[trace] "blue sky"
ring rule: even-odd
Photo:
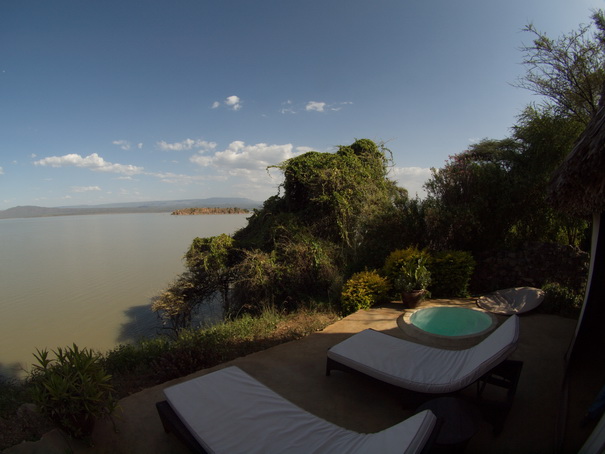
[[[298,0],[219,1],[215,0],[52,0],[1,0],[0,13],[0,210],[19,205],[56,206],[231,196],[263,200],[277,192],[280,175],[265,168],[308,150],[332,151],[361,137],[385,142],[394,154],[392,177],[413,194],[419,192],[432,167],[441,168],[449,156],[462,151],[481,138],[505,138],[524,106],[540,100],[529,92],[510,86],[524,71],[520,46],[531,42],[531,36],[520,29],[531,22],[554,38],[590,22],[591,10],[605,7],[605,0],[425,0]]]

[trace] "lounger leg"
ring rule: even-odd
[[[330,376],[330,375],[332,368],[332,360],[329,358],[327,358],[326,365],[326,376]]]
[[[207,454],[207,451],[203,449],[203,448],[191,434],[180,420],[170,405],[167,401],[156,402],[156,407],[160,417],[163,426],[166,433],[172,433],[194,453],[199,454]]]
[[[477,392],[479,400],[483,400],[483,393],[487,384],[491,384],[506,389],[506,397],[504,402],[492,402],[488,404],[491,408],[492,416],[494,427],[494,434],[497,435],[503,430],[504,423],[511,408],[517,388],[523,364],[523,361],[513,360],[506,360],[491,371],[483,376],[477,383]]]
[[[156,402],[156,408],[160,417],[161,422],[165,432],[170,434],[172,430],[172,426],[169,421],[168,412],[171,410],[168,403],[166,401]]]

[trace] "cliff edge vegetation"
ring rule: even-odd
[[[250,212],[250,210],[236,207],[229,207],[225,208],[219,207],[194,207],[192,208],[187,208],[174,210],[170,215],[204,215],[227,214],[246,214]]]

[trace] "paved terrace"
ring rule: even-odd
[[[99,453],[150,454],[184,453],[188,452],[173,435],[164,434],[154,403],[163,399],[162,391],[165,387],[229,365],[237,365],[270,388],[309,412],[343,427],[360,432],[376,432],[395,424],[413,414],[413,408],[405,408],[400,397],[364,378],[336,371],[329,377],[325,376],[326,349],[349,336],[366,328],[372,328],[399,337],[444,347],[443,340],[420,335],[409,329],[402,329],[402,305],[396,303],[355,313],[303,339],[281,345],[139,392],[121,400],[116,420],[119,433],[114,432],[109,422],[98,422],[93,435],[95,447],[88,447],[72,440],[69,445],[58,430],[52,431],[37,442],[26,442],[6,450],[5,454],[64,454],[69,447],[77,454]],[[575,328],[575,321],[551,315],[529,313],[521,316],[520,345],[511,358],[525,361],[515,400],[502,432],[496,438],[489,423],[481,422],[478,433],[470,440],[465,453],[553,453],[562,432],[558,425],[558,414],[563,377],[564,357]],[[603,383],[589,383],[573,396],[574,402],[563,452],[577,452],[593,427],[580,428],[579,419]],[[433,300],[425,304],[452,304],[464,306],[473,305],[470,300]],[[452,348],[463,348],[451,340],[444,344]],[[470,386],[463,394],[471,396],[475,388]]]

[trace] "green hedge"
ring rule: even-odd
[[[413,247],[405,249],[395,250],[389,254],[382,269],[382,274],[392,283],[396,281],[403,267],[412,261],[416,261],[426,259],[426,265],[430,273],[431,283],[428,288],[432,297],[441,298],[469,297],[469,283],[474,271],[476,263],[471,254],[466,251],[437,251],[431,252]]]
[[[440,251],[431,253],[427,266],[431,274],[432,282],[430,288],[432,296],[438,298],[469,297],[468,287],[476,265],[475,261],[470,253],[466,251],[451,251]]]

